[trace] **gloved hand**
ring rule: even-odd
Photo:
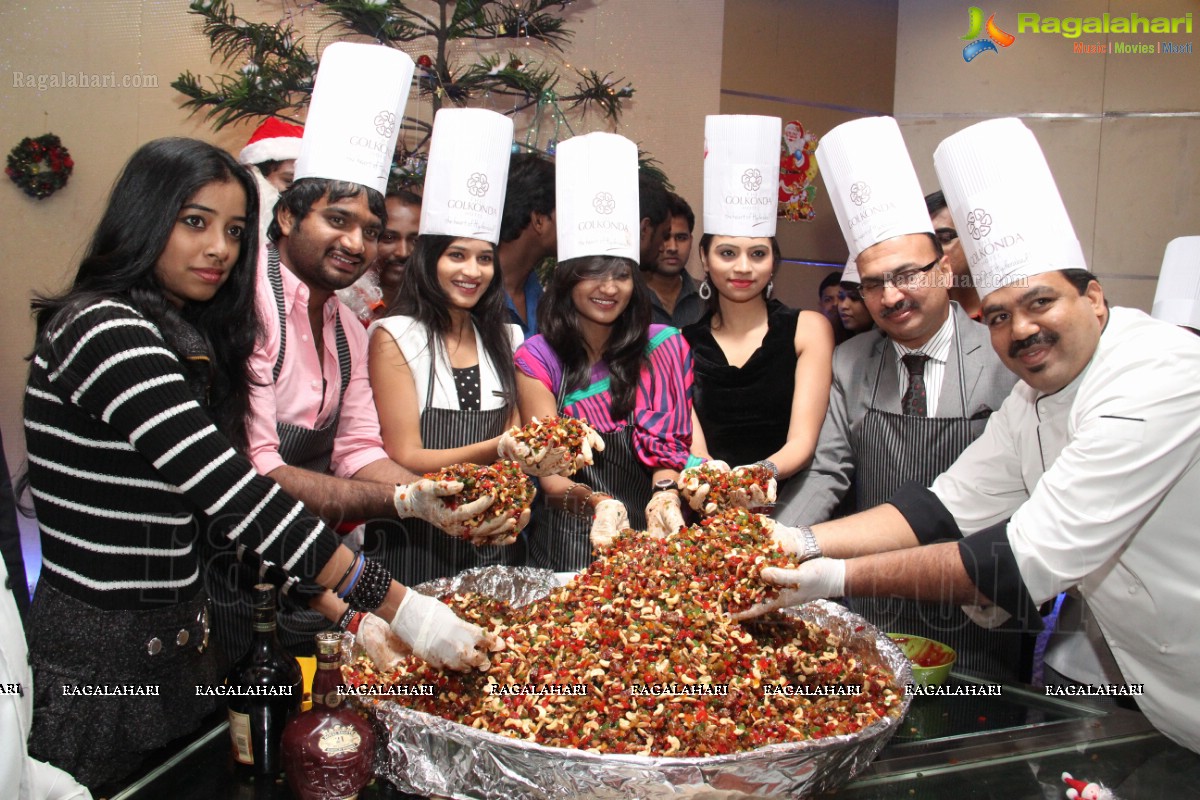
[[[411,649],[399,639],[386,621],[374,614],[367,613],[360,619],[355,637],[355,643],[361,646],[374,663],[378,672],[389,672],[397,667],[402,659],[411,653]]]
[[[817,558],[803,563],[793,569],[766,567],[761,572],[763,582],[780,586],[781,590],[777,597],[754,606],[733,616],[738,621],[754,618],[778,609],[801,605],[815,599],[844,596],[845,561],[841,559]]]
[[[514,438],[521,428],[515,426],[502,434],[497,448],[499,458],[518,462],[526,474],[537,477],[553,475],[571,476],[584,466],[594,464],[593,451],[603,451],[604,443],[598,432],[581,420],[575,420],[584,432],[579,451],[574,453],[564,447],[549,448],[535,454],[530,451],[529,445]],[[532,417],[532,423],[537,424],[539,419]]]
[[[494,502],[494,497],[482,497],[453,509],[449,508],[441,499],[462,492],[463,484],[457,481],[435,481],[428,479],[420,479],[410,484],[397,485],[394,494],[394,504],[399,518],[418,518],[426,521],[452,535],[467,538],[498,536],[511,520],[497,518],[486,522],[475,528],[464,525],[467,521],[481,514]]]
[[[520,531],[524,529],[530,520],[531,509],[526,508],[518,519],[504,518],[494,518],[471,530],[470,537],[471,543],[476,546],[493,545],[506,546],[515,542]]]
[[[620,532],[629,527],[629,518],[624,504],[612,498],[606,498],[596,505],[594,512],[594,518],[590,533],[590,539],[592,547],[597,550],[603,550],[609,547]]]
[[[785,526],[765,516],[762,517],[763,525],[771,531],[771,540],[778,545],[783,552],[789,555],[800,557],[805,555],[808,548],[808,542],[802,531],[802,528]]]
[[[708,471],[729,472],[730,468],[726,462],[718,460],[710,460],[694,467],[685,468],[681,473],[677,483],[680,489],[681,495],[688,503],[692,510],[702,514],[712,514],[717,510],[714,503],[709,509],[706,499],[712,487],[704,478],[701,468],[706,467]]]
[[[420,658],[436,668],[463,670],[473,667],[485,672],[490,666],[488,652],[496,652],[505,648],[502,640],[478,627],[461,619],[447,606],[435,598],[428,597],[408,588],[390,625],[392,632]]]
[[[680,530],[685,524],[682,514],[680,497],[675,491],[660,491],[655,492],[645,509],[647,521],[647,533],[658,538],[663,538]]]
[[[756,482],[750,485],[749,489],[739,489],[734,492],[734,504],[743,508],[754,508],[772,505],[776,502],[777,494],[777,480],[773,477],[768,480],[765,489]],[[755,469],[759,466],[757,465],[736,466],[732,471],[736,479],[741,473]]]

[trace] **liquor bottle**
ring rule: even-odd
[[[254,637],[250,651],[235,664],[226,680],[230,688],[228,715],[233,756],[239,772],[247,776],[273,780],[282,770],[280,743],[284,727],[288,719],[298,713],[303,692],[302,673],[297,660],[283,649],[276,634],[276,588],[269,584],[257,584],[253,591],[253,621]]]
[[[283,739],[283,755],[288,782],[295,797],[301,800],[353,800],[372,777],[375,737],[370,724],[344,702],[348,699],[337,691],[343,686],[340,664],[341,633],[317,633],[318,662],[312,690],[312,708],[293,718],[285,728]]]

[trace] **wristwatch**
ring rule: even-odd
[[[668,478],[664,478],[654,482],[653,492],[656,493],[666,491],[674,490],[678,488],[675,480]]]
[[[801,535],[803,542],[803,548],[799,555],[802,562],[813,559],[822,557],[823,553],[817,541],[814,533],[810,527],[801,525],[798,529]]]

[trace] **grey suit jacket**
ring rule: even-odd
[[[857,463],[851,436],[858,433],[868,411],[877,374],[880,378],[874,406],[883,411],[901,414],[901,393],[893,361],[896,357],[892,342],[879,330],[868,331],[845,342],[833,351],[833,378],[828,411],[822,427],[811,468],[796,475],[781,492],[774,515],[783,525],[811,525],[827,520],[851,487]],[[966,414],[972,421],[972,438],[980,436],[992,411],[998,410],[1018,379],[995,354],[986,327],[972,320],[957,303],[951,303],[962,351]],[[956,350],[952,345],[935,416],[962,416]],[[880,370],[881,359],[888,359]]]

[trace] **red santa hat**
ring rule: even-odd
[[[239,152],[238,161],[244,165],[251,165],[269,161],[293,160],[299,157],[304,128],[299,125],[288,123],[276,118],[272,117],[265,120],[254,132],[244,148]]]

